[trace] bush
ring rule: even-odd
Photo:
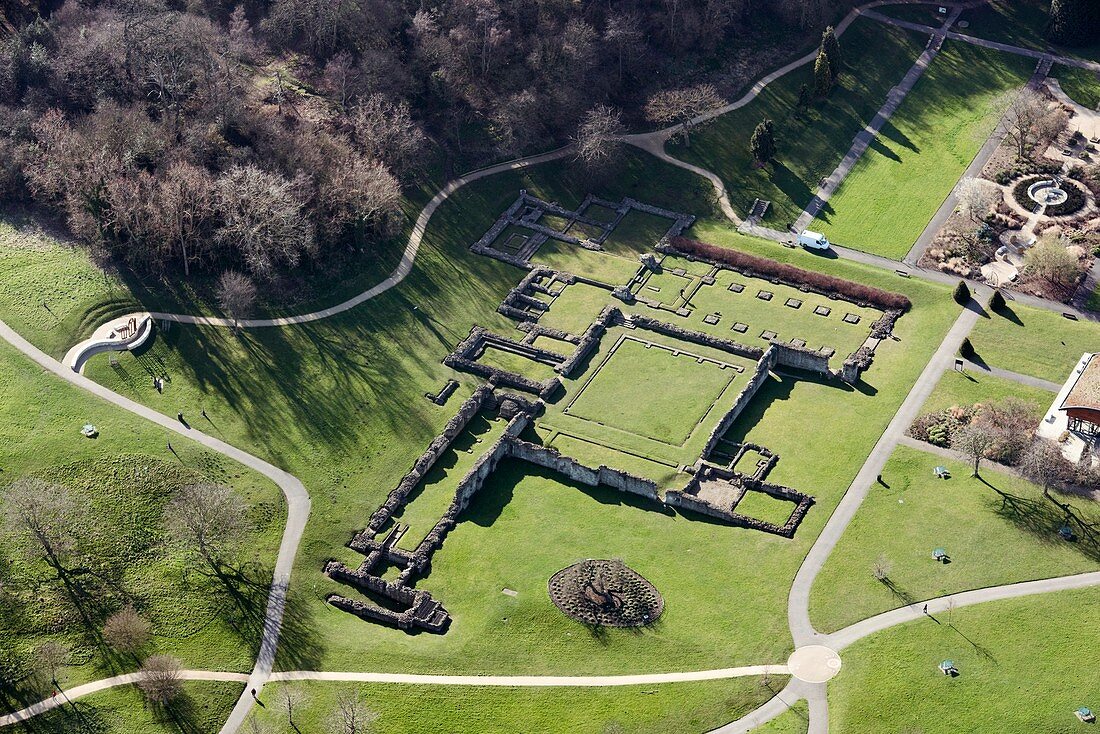
[[[960,346],[959,353],[964,358],[971,360],[976,356],[976,352],[968,336],[962,342]]]
[[[796,287],[804,285],[817,292],[835,295],[849,301],[865,303],[887,310],[907,311],[911,306],[910,300],[904,295],[883,290],[833,276],[807,270],[773,260],[683,237],[675,237],[670,240],[673,248],[681,253],[703,258],[726,265],[750,275],[755,275],[766,278],[774,278]]]
[[[971,295],[969,288],[964,280],[960,280],[954,290],[953,295],[954,300],[959,304],[964,306],[969,302]]]
[[[988,303],[989,309],[995,312],[1000,312],[1004,310],[1006,306],[1005,300],[1000,290],[999,289],[995,289]]]

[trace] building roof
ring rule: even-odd
[[[1076,377],[1074,384],[1059,407],[1063,410],[1067,410],[1076,408],[1083,409],[1100,410],[1100,361],[1096,354],[1092,354],[1083,368]]]

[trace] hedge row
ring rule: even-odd
[[[845,300],[869,304],[888,310],[908,311],[912,303],[906,296],[817,272],[800,268],[773,260],[683,237],[675,237],[670,240],[673,247],[682,253],[714,261],[750,275],[779,280],[795,287],[805,286],[814,291],[834,295]]]

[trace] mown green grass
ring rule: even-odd
[[[992,376],[980,371],[971,369],[963,373],[952,371],[946,372],[921,409],[922,414],[956,406],[969,406],[979,403],[999,402],[1008,398],[1015,398],[1021,400],[1031,408],[1036,426],[1056,394],[1046,390],[1021,384],[1012,380]]]
[[[888,16],[933,27],[939,27],[944,21],[945,17],[937,12],[938,7],[935,3],[923,4],[888,5],[875,8],[876,11]]]
[[[886,486],[875,485],[814,583],[811,595],[811,616],[818,630],[832,631],[891,608],[964,590],[1089,571],[1100,570],[1100,547],[1083,538],[1074,544],[1063,540],[1055,532],[1065,522],[1063,514],[1035,486],[1019,478],[983,467],[980,478],[972,478],[969,465],[914,449],[898,447],[881,475]],[[1100,521],[1100,511],[1092,501],[1070,499],[1070,503],[1090,522]],[[891,566],[888,584],[873,578],[873,564],[883,555]],[[944,547],[953,561],[947,565],[936,562],[930,555],[935,547]],[[951,480],[936,479],[932,468],[943,464],[952,472]],[[999,491],[1018,499],[1004,506]]]
[[[1088,730],[1072,713],[1081,705],[1095,709],[1100,695],[1100,680],[1095,673],[1095,649],[1100,630],[1100,616],[1095,613],[1100,597],[1098,589],[1086,589],[986,603],[936,615],[936,620],[923,619],[874,635],[845,650],[843,672],[829,684],[830,731],[849,732],[921,731],[927,734],[951,734],[955,732],[1038,732],[1066,734]],[[956,679],[942,675],[937,666],[945,659],[953,660],[961,673]]]
[[[604,250],[613,255],[618,255],[632,259],[636,262],[639,254],[646,252],[653,252],[657,243],[668,231],[674,223],[673,220],[638,210],[631,209],[622,219],[602,246]]]
[[[808,706],[804,700],[797,703],[787,711],[766,724],[753,730],[753,734],[806,734],[808,730]]]
[[[740,514],[763,520],[781,526],[787,522],[796,506],[793,502],[776,498],[761,492],[750,492],[745,493],[743,497],[737,504],[735,511]]]
[[[24,677],[37,646],[50,639],[72,649],[60,679],[67,686],[135,669],[137,659],[112,652],[100,638],[104,619],[126,603],[131,603],[152,622],[153,639],[145,653],[166,652],[180,657],[186,667],[246,671],[252,667],[259,640],[273,558],[281,533],[285,507],[281,493],[272,483],[237,464],[99,400],[49,375],[4,343],[0,346],[0,488],[22,476],[35,476],[64,485],[72,493],[87,519],[77,543],[84,555],[68,563],[64,579],[44,562],[24,556],[16,542],[6,538],[0,552],[5,587],[0,595],[0,644],[9,684],[0,688],[0,708],[19,708],[40,696]],[[232,486],[250,505],[248,520],[251,527],[240,562],[240,576],[230,572],[221,580],[202,567],[188,567],[182,550],[167,546],[161,529],[165,505],[181,485],[207,480]],[[78,431],[88,421],[99,427],[99,438],[83,439]],[[166,450],[169,437],[176,453]]]
[[[188,681],[183,683],[183,694],[166,707],[154,707],[145,702],[138,690],[132,686],[117,687],[78,699],[58,708],[6,729],[14,734],[128,734],[212,734],[220,729],[243,690],[243,685],[237,683]]]
[[[725,184],[734,208],[745,216],[756,197],[772,202],[764,221],[779,228],[794,220],[814,195],[821,179],[829,175],[850,147],[856,134],[868,123],[885,100],[889,89],[899,82],[918,55],[924,39],[918,35],[868,19],[857,19],[840,38],[845,67],[837,86],[824,101],[814,103],[800,120],[795,115],[800,85],[813,86],[811,65],[804,66],[771,83],[752,103],[719,117],[692,133],[690,146],[678,145],[670,147],[670,154],[717,173]],[[766,117],[775,121],[778,155],[765,168],[754,169],[748,142],[757,124]]]
[[[995,126],[1000,113],[993,103],[999,94],[1026,81],[1033,66],[1032,60],[949,40],[838,189],[812,224],[836,243],[896,259],[902,258],[915,242]]]
[[[1100,74],[1090,70],[1058,64],[1053,67],[1050,76],[1057,79],[1062,89],[1072,99],[1079,104],[1091,109],[1096,109],[1100,104]]]
[[[455,734],[501,734],[515,732],[569,732],[579,734],[605,734],[616,731],[625,734],[693,734],[711,730],[740,717],[766,701],[786,684],[784,676],[772,676],[766,686],[760,678],[745,678],[699,683],[685,683],[607,688],[534,688],[518,689],[456,686],[360,685],[318,683],[269,684],[265,689],[266,708],[254,707],[251,720],[263,724],[271,734],[293,734],[284,710],[271,703],[278,700],[282,688],[290,686],[303,698],[303,704],[296,708],[295,720],[301,732],[322,732],[336,707],[339,694],[359,695],[366,709],[378,715],[373,731],[430,734],[444,731]]]
[[[239,336],[219,328],[176,326],[141,355],[121,354],[117,370],[100,356],[89,363],[88,375],[171,416],[179,409],[192,416],[205,407],[220,437],[282,465],[302,479],[313,497],[312,515],[296,563],[290,599],[299,606],[298,622],[317,635],[283,640],[278,665],[283,668],[368,669],[431,672],[541,672],[553,666],[562,671],[596,673],[732,665],[784,658],[791,647],[785,624],[786,592],[801,559],[957,313],[946,288],[843,261],[821,259],[735,234],[726,225],[704,220],[693,229],[698,236],[909,294],[916,306],[897,325],[901,342],[885,342],[865,382],[853,389],[810,381],[774,381],[750,407],[740,433],[782,455],[772,479],[816,495],[817,502],[794,540],[677,517],[666,541],[689,540],[707,527],[733,562],[724,568],[718,589],[698,583],[688,604],[706,604],[718,591],[753,600],[732,610],[724,601],[715,629],[693,630],[688,652],[668,652],[671,646],[649,646],[630,635],[613,635],[607,647],[594,647],[580,627],[573,636],[537,634],[500,622],[499,605],[510,600],[498,592],[470,594],[477,579],[463,563],[448,564],[452,537],[423,585],[461,613],[447,635],[407,635],[336,610],[324,602],[329,593],[350,590],[322,577],[321,568],[330,557],[358,564],[362,557],[344,547],[477,382],[442,365],[441,358],[477,324],[508,334],[515,324],[494,312],[502,297],[523,275],[517,269],[468,252],[468,245],[485,231],[521,189],[574,207],[590,190],[567,164],[553,163],[482,180],[456,192],[433,216],[412,272],[398,287],[348,313],[299,327],[251,330]],[[594,192],[612,199],[626,195],[681,210],[687,200],[710,206],[707,182],[646,157],[626,152],[622,173]],[[422,397],[453,376],[462,386],[446,407],[437,407]],[[469,536],[486,556],[515,541],[491,532]],[[163,395],[153,391],[149,373],[163,371],[171,378]],[[668,639],[689,639],[670,609]],[[545,590],[546,576],[521,579],[528,589]],[[819,440],[823,426],[846,426],[829,441]],[[523,567],[523,558],[508,557],[499,565]],[[565,495],[583,508],[584,494]]]
[[[812,349],[832,347],[840,359],[855,351],[868,337],[871,324],[882,315],[881,311],[831,299],[826,296],[803,292],[796,288],[723,270],[716,273],[714,285],[703,285],[692,295],[688,304],[691,312],[687,318],[674,317],[677,323],[683,323],[686,327],[750,345],[766,347],[769,341],[762,338],[763,331],[772,331],[778,334],[777,340],[785,342],[800,338]],[[663,265],[667,268],[681,267],[689,263],[678,258],[666,258]],[[720,323],[712,325],[704,322],[703,318],[713,312],[721,315]],[[846,324],[842,319],[848,312],[860,317],[858,324]],[[750,326],[745,333],[733,332],[732,327],[737,321]],[[831,310],[827,317],[815,315],[814,308],[823,305]],[[746,286],[741,293],[733,293],[727,289],[732,282]],[[630,310],[652,316],[653,311],[644,306],[634,306]],[[757,297],[760,290],[774,294],[769,301]],[[790,298],[801,302],[799,309],[786,305]]]
[[[1009,308],[1001,313],[991,313],[991,319],[981,319],[970,337],[979,358],[990,365],[1063,384],[1084,352],[1096,352],[1100,343],[1100,324],[1095,322],[1068,320],[1059,313],[1010,303]]]
[[[1063,47],[1050,43],[1046,33],[1049,17],[1050,0],[990,0],[990,3],[966,10],[960,17],[960,21],[967,21],[970,27],[963,29],[955,28],[968,35],[1032,49],[1045,51],[1052,50],[1057,54],[1086,59],[1100,60],[1100,42],[1074,47]]]
[[[575,335],[581,335],[599,314],[602,309],[611,299],[609,290],[583,283],[577,282],[567,286],[550,304],[550,308],[539,317],[539,325],[562,330]]]
[[[649,345],[633,339],[623,339],[567,408],[570,414],[674,445],[683,443],[722,394],[734,383],[746,383],[747,376],[708,361],[702,363],[693,355],[677,354],[659,345]],[[639,392],[639,388],[645,390],[644,398]]]

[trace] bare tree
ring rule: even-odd
[[[972,476],[979,476],[980,462],[995,445],[997,438],[994,432],[988,427],[977,421],[972,421],[971,423],[963,427],[955,433],[951,440],[951,447],[962,452],[973,463]]]
[[[1028,479],[1041,487],[1044,495],[1053,501],[1049,491],[1056,487],[1068,477],[1072,472],[1071,468],[1062,453],[1060,446],[1055,442],[1043,439],[1036,439],[1024,454],[1019,467],[1021,472]]]
[[[991,181],[976,177],[964,177],[957,186],[956,191],[959,211],[970,219],[974,225],[979,225],[1001,200],[1001,189]]]
[[[320,204],[317,211],[321,235],[328,237],[349,236],[359,240],[371,233],[393,234],[400,225],[401,188],[398,181],[384,164],[349,151],[344,157],[334,162],[319,185]]]
[[[367,709],[364,705],[358,691],[343,690],[338,694],[336,708],[330,717],[329,729],[332,734],[366,734],[370,732],[379,715]]]
[[[872,575],[877,581],[886,582],[889,578],[892,571],[892,565],[885,554],[880,554],[872,565]]]
[[[171,538],[198,555],[212,565],[217,565],[223,557],[233,552],[244,535],[247,509],[243,500],[228,487],[207,483],[184,486],[171,501],[166,509],[166,530]]]
[[[369,157],[383,162],[395,171],[405,172],[415,167],[418,157],[425,147],[427,139],[421,127],[412,119],[407,102],[391,102],[384,94],[372,94],[355,107],[350,119],[354,140]]]
[[[638,15],[630,12],[610,11],[607,16],[604,34],[604,40],[614,47],[616,52],[618,73],[618,82],[622,82],[625,61],[632,57],[643,40],[641,21]]]
[[[593,166],[600,164],[610,159],[621,144],[621,136],[624,129],[621,120],[621,112],[611,107],[603,104],[597,105],[586,112],[576,133],[577,158],[586,165]]]
[[[280,706],[285,709],[288,722],[293,729],[298,730],[294,720],[294,710],[304,703],[305,695],[301,689],[291,684],[280,686],[277,697]]]
[[[1075,287],[1082,272],[1077,258],[1067,249],[1066,244],[1057,237],[1045,235],[1032,247],[1025,252],[1023,272],[1028,275],[1041,278],[1064,293],[1068,293]]]
[[[136,684],[149,702],[160,705],[167,704],[179,696],[182,691],[181,665],[178,659],[170,655],[158,654],[149,657],[143,665],[140,671],[142,675]]]
[[[216,181],[215,209],[222,223],[215,236],[223,246],[237,251],[252,274],[262,278],[272,278],[279,263],[295,267],[304,254],[315,249],[313,227],[306,217],[298,190],[294,183],[277,174],[269,173],[251,165],[231,168]]]
[[[1027,86],[1019,90],[1007,92],[998,99],[998,106],[1005,110],[1005,137],[1015,146],[1017,158],[1021,160],[1027,158],[1030,151],[1037,142],[1045,138],[1052,137],[1052,130],[1057,127],[1062,119],[1046,100],[1036,91]]]
[[[69,647],[56,641],[48,641],[35,648],[35,663],[37,672],[46,683],[57,685],[59,672],[64,665],[70,653]]]
[[[703,113],[720,106],[723,101],[714,87],[708,84],[701,84],[696,86],[662,91],[650,97],[645,106],[645,118],[654,123],[678,126],[677,134],[683,138],[686,145],[690,145],[690,132],[695,123],[695,119]]]
[[[81,524],[81,512],[78,504],[66,488],[34,478],[21,478],[10,484],[4,492],[0,505],[3,509],[3,520],[6,530],[30,557],[43,557],[51,566],[60,571],[67,560],[77,549],[77,534]]]
[[[246,317],[254,308],[257,298],[257,290],[252,280],[245,275],[234,271],[225,271],[220,275],[215,288],[215,293],[219,304],[223,311],[234,321],[234,325],[238,327],[240,319]]]
[[[103,629],[103,636],[110,646],[119,652],[132,654],[138,651],[146,645],[150,638],[150,623],[144,618],[131,606],[127,605],[107,619]]]

